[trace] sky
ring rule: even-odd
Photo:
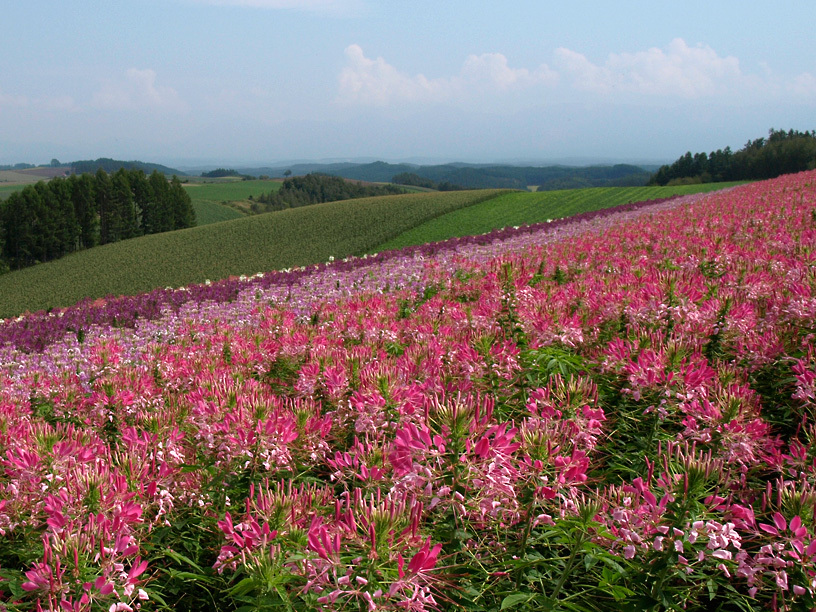
[[[76,0],[5,2],[0,40],[0,163],[43,163],[103,157],[192,165],[270,164],[295,160],[549,161],[670,161],[688,151],[710,151],[728,146],[735,150],[772,129],[816,130],[816,1],[768,3],[742,0],[628,1],[339,0]]]

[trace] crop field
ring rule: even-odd
[[[281,182],[269,180],[253,180],[249,181],[235,180],[233,181],[191,182],[183,184],[191,198],[196,214],[197,225],[204,225],[239,218],[245,215],[238,210],[223,204],[227,202],[243,202],[248,201],[249,196],[257,196],[261,194],[276,191],[280,188]]]
[[[204,182],[189,182],[184,184],[193,200],[217,202],[246,200],[250,197],[278,190],[281,185],[281,181],[273,180],[236,180],[234,181]]]
[[[23,185],[33,183],[43,179],[43,177],[32,173],[30,171],[8,170],[0,170],[0,185],[7,183],[12,183],[18,185]]]
[[[0,182],[0,200],[6,199],[11,193],[21,190],[23,186],[18,184],[14,185],[7,185]]]
[[[816,294],[812,256],[816,247],[816,170],[709,194],[698,194],[525,230],[498,232],[479,241],[413,248],[318,267],[155,293],[152,312],[134,318],[141,297],[78,304],[59,314],[33,315],[0,324],[0,605],[8,610],[307,611],[643,611],[798,612],[816,607]]]
[[[527,225],[634,202],[721,189],[733,186],[741,183],[713,183],[670,187],[614,187],[535,192],[513,192],[478,205],[444,215],[411,229],[394,239],[376,247],[374,251],[399,248],[447,239],[452,237],[482,234],[501,227]]]
[[[75,253],[64,258],[0,276],[0,317],[14,316],[22,312],[66,306],[87,297],[98,298],[113,294],[134,294],[165,286],[175,287],[228,277],[324,262],[329,258],[360,254],[414,226],[438,215],[494,197],[503,192],[496,190],[403,195],[342,201],[293,209],[192,228],[187,230],[145,236]]]

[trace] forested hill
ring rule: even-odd
[[[393,164],[378,161],[365,164],[340,163],[336,164],[298,164],[283,168],[244,168],[239,171],[250,175],[267,174],[273,176],[282,176],[286,170],[296,175],[317,172],[339,176],[350,179],[374,182],[392,182],[394,176],[401,174],[413,174],[436,183],[447,183],[473,189],[482,188],[503,188],[526,189],[533,185],[543,190],[609,186],[644,186],[652,174],[641,167],[627,164],[579,167],[558,165],[541,167],[525,166],[470,164],[457,163],[438,165]]]
[[[759,138],[749,141],[741,150],[734,152],[728,147],[714,151],[708,154],[701,152],[694,154],[687,152],[670,165],[661,166],[649,182],[653,185],[659,185],[771,179],[784,174],[791,174],[810,169],[816,169],[816,131],[806,132],[777,130],[771,129],[767,138]]]
[[[114,173],[121,169],[128,170],[140,170],[146,174],[149,174],[155,171],[169,176],[174,175],[183,175],[184,173],[176,169],[165,166],[160,164],[137,161],[129,161],[117,160],[109,158],[99,158],[95,160],[80,160],[66,164],[72,168],[73,173],[78,174],[88,173],[93,174],[97,172],[100,168],[110,174]]]

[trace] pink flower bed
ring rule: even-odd
[[[266,287],[251,279],[230,286],[232,300],[191,299],[124,328],[98,323],[33,351],[9,343],[0,351],[0,601],[10,609],[88,610],[285,608],[378,610],[489,609],[750,609],[805,610],[816,606],[816,457],[812,449],[816,400],[816,172],[807,172],[704,196],[692,196],[604,216],[453,245],[434,254],[415,250],[367,264],[333,265]]]

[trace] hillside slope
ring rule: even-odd
[[[606,187],[539,192],[512,192],[465,209],[453,211],[412,228],[397,237],[375,247],[372,252],[399,248],[444,240],[454,237],[468,236],[485,233],[505,227],[535,224],[596,210],[609,208],[629,203],[722,189],[739,183],[717,183],[716,184],[663,187]]]
[[[414,194],[333,202],[239,219],[173,232],[145,236],[76,253],[62,259],[0,276],[0,317],[15,316],[22,312],[67,306],[83,299],[144,292],[159,287],[188,285],[232,276],[305,265],[362,253],[416,225],[452,210],[474,204],[501,195],[501,190]]]

